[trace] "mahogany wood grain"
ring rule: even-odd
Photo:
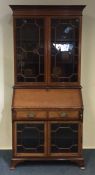
[[[81,47],[82,25],[82,16],[85,5],[26,5],[10,5],[13,12],[13,28],[14,36],[13,34],[14,40],[14,86],[12,104],[12,154],[11,169],[14,169],[18,163],[28,160],[40,160],[46,161],[51,160],[69,160],[76,163],[81,167],[84,167],[84,159],[82,154],[83,132],[83,106],[81,86],[80,82],[81,72]],[[44,22],[44,64],[44,82],[17,82],[17,70],[19,66],[17,58],[17,50],[16,29],[17,31],[16,24],[16,19],[29,19],[43,18]],[[52,82],[51,75],[51,37],[52,39],[51,32],[51,19],[55,17],[59,19],[73,20],[78,19],[79,25],[79,35],[77,39],[78,43],[78,62],[77,69],[78,69],[77,73],[78,77],[75,82]],[[42,153],[36,152],[38,153],[18,152],[17,149],[17,141],[18,137],[17,132],[17,124],[28,125],[29,123],[32,124],[34,123],[39,124],[44,124],[44,150]],[[62,152],[58,153],[58,152],[53,153],[51,150],[51,124],[57,124],[57,123],[69,126],[77,123],[78,129],[78,135],[77,140],[78,138],[77,152]]]
[[[79,89],[51,89],[47,90],[43,89],[15,89],[14,92],[13,102],[12,107],[15,108],[82,108],[83,106],[82,107],[81,90]]]

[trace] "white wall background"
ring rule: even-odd
[[[0,149],[10,149],[12,146],[12,141],[11,110],[12,90],[14,73],[13,70],[13,54],[14,56],[13,49],[13,35],[12,16],[12,12],[10,8],[9,7],[10,4],[36,4],[49,5],[47,4],[58,5],[79,5],[87,5],[83,13],[83,29],[82,36],[83,34],[82,41],[82,62],[81,79],[81,83],[83,87],[83,91],[84,111],[84,119],[83,140],[83,147],[86,148],[95,148],[95,52],[95,0],[44,0],[38,1],[40,0],[26,0],[28,1],[22,0],[0,0]]]

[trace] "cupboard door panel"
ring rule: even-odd
[[[49,123],[50,136],[50,140],[49,147],[50,147],[49,154],[52,156],[58,156],[56,155],[62,156],[66,155],[67,156],[71,154],[73,157],[73,155],[77,155],[79,152],[79,147],[80,143],[79,145],[80,139],[79,132],[80,124],[79,126],[78,122],[65,122],[53,121]]]
[[[18,156],[44,156],[46,153],[46,139],[47,139],[45,135],[46,135],[46,123],[44,122],[37,122],[31,121],[33,122],[27,121],[28,122],[20,121],[22,122],[18,121],[20,122],[15,122],[14,125],[15,139],[14,144],[15,142],[14,148],[15,146],[15,155]]]

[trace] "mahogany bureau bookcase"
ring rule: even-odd
[[[82,169],[84,166],[84,159],[82,153],[82,142],[83,120],[83,106],[80,81],[81,63],[81,44],[82,22],[82,12],[85,6],[80,5],[66,6],[51,6],[39,5],[41,6],[33,5],[9,5],[13,11],[14,46],[14,81],[12,109],[12,143],[13,151],[11,165],[12,170],[19,163],[26,160],[68,160],[77,163]]]

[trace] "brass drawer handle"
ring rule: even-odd
[[[66,117],[67,115],[67,113],[65,112],[61,112],[61,117]]]
[[[35,113],[34,112],[30,112],[28,115],[28,117],[33,118],[35,117]]]

